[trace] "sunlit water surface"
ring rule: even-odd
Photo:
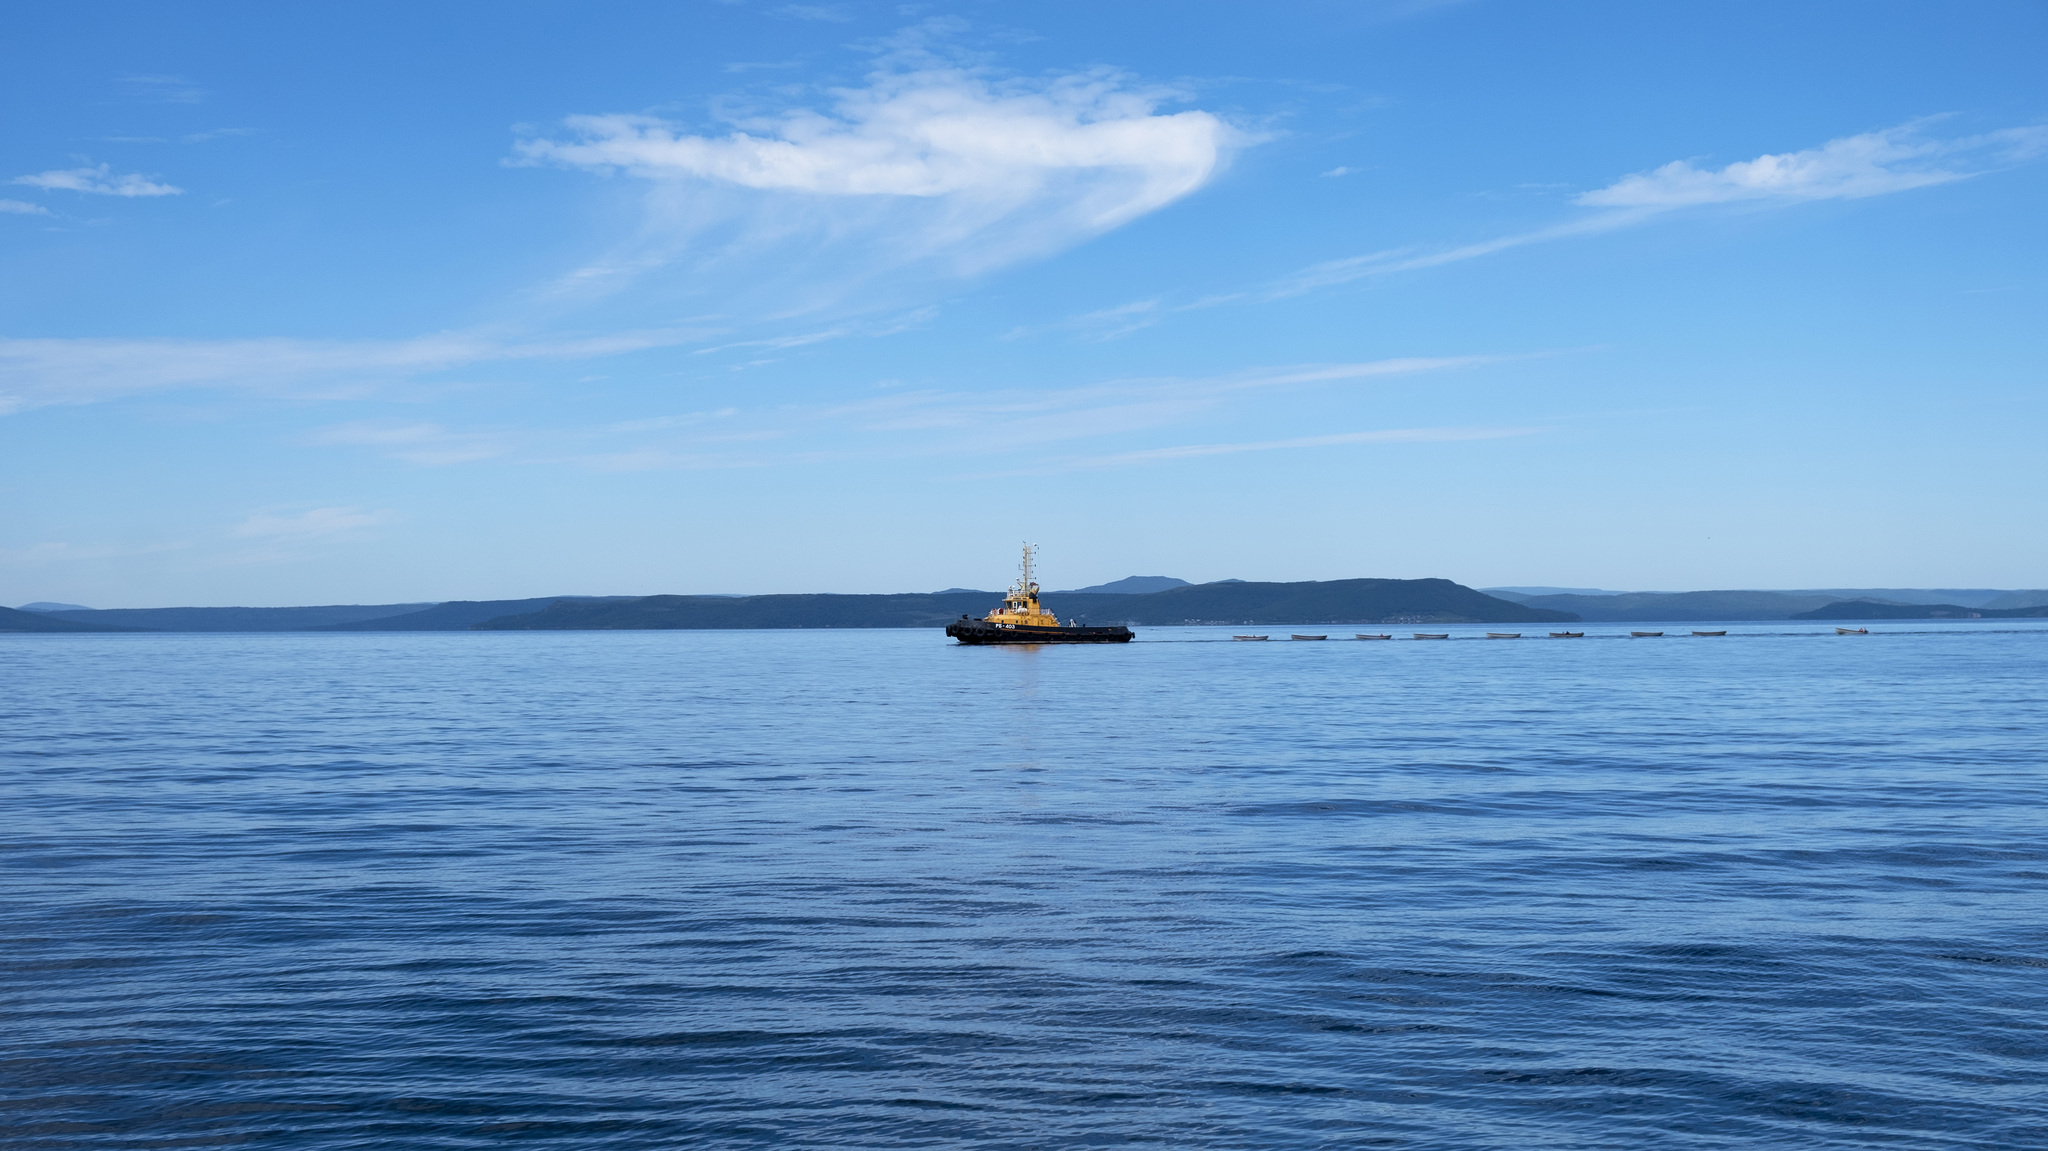
[[[930,631],[0,636],[4,1006],[0,1008],[0,1141],[10,1148],[659,1148],[754,1147],[2027,1148],[2048,1140],[2048,630],[1903,623],[1844,638],[1810,625],[1733,625],[1729,637],[1630,640],[1596,624],[1587,640],[1381,641],[1229,641],[1229,629],[1147,629],[1129,646],[966,650]]]

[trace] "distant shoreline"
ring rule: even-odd
[[[1532,593],[1503,588],[1489,593],[1443,579],[1185,583],[1168,577],[1132,577],[1092,589],[1044,593],[1049,610],[1084,623],[1141,626],[1371,626],[1572,623],[1664,623],[2048,618],[2048,592],[1980,590],[1955,593],[1965,602],[1910,602],[1887,598],[1838,599],[1821,592],[1715,591],[1669,593]],[[0,608],[0,632],[90,632],[121,631],[236,633],[334,631],[586,630],[941,628],[961,616],[980,617],[1000,601],[1001,592],[957,588],[935,593],[594,596],[553,596],[511,600],[262,608],[233,607],[25,610]],[[1912,589],[1880,589],[1897,596],[1930,596]]]

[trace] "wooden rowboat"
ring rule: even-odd
[[[1358,640],[1392,640],[1391,634],[1374,634],[1356,633],[1354,637]]]
[[[1661,631],[1631,631],[1631,637],[1641,638],[1648,637],[1660,637],[1665,634]]]
[[[1264,641],[1270,638],[1266,635],[1233,635],[1232,639],[1236,641]]]
[[[1327,640],[1327,634],[1317,635],[1291,634],[1291,639],[1298,641],[1312,641]]]
[[[1417,640],[1447,640],[1449,637],[1448,633],[1414,633],[1413,638]]]
[[[1691,633],[1693,636],[1712,637],[1724,636],[1728,633],[1724,630],[1695,630]]]
[[[1868,628],[1852,628],[1835,627],[1835,633],[1839,635],[1859,635],[1868,634]]]
[[[1487,632],[1487,639],[1517,639],[1521,638],[1521,633],[1507,633]]]
[[[1578,632],[1562,631],[1562,632],[1549,632],[1550,638],[1584,638],[1585,632]]]

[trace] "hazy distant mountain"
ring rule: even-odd
[[[266,632],[310,630],[337,623],[410,613],[433,605],[425,603],[403,604],[256,608],[244,607],[201,607],[71,610],[46,613],[48,617],[95,625],[111,625],[117,628],[183,632]]]
[[[1528,606],[1573,612],[1590,622],[1685,622],[1789,619],[1797,613],[1822,607],[1836,598],[1824,595],[1797,595],[1779,592],[1730,590],[1675,593],[1629,593],[1592,596],[1576,595],[1551,595],[1528,597],[1521,601]]]
[[[1355,579],[1282,583],[1228,580],[1131,597],[1131,622],[1165,625],[1192,623],[1268,623],[1337,624],[1370,623],[1571,622],[1579,618],[1573,613],[1515,604],[1445,579]]]
[[[1785,589],[1781,594],[1800,596],[1812,595],[1830,597],[1836,602],[1865,600],[1881,602],[1978,607],[1989,606],[1992,600],[2011,593],[2000,589],[1977,589],[1851,588],[1829,588],[1825,589]]]
[[[2035,617],[2048,605],[2048,590],[1916,589],[1721,590],[1672,593],[1514,587],[1477,590],[1445,580],[1356,580],[1254,583],[1233,579],[1194,585],[1169,576],[1134,576],[1093,587],[1046,593],[1048,608],[1067,620],[1156,626],[1198,622],[1245,624],[1532,622],[1692,622],[1796,619]],[[1002,592],[952,588],[929,594],[843,596],[839,595],[557,596],[510,600],[316,607],[92,609],[46,601],[0,611],[0,631],[160,631],[183,632],[408,631],[654,628],[938,627],[964,614],[980,617],[996,604]]]
[[[1171,577],[1157,576],[1132,576],[1108,583],[1048,594],[1147,594],[1191,585],[1186,581]]]
[[[2048,605],[2048,589],[2038,589],[2006,592],[1978,606],[1995,609],[2025,608]]]
[[[1577,616],[1518,605],[1442,579],[1401,580],[1357,579],[1287,583],[1224,582],[1180,586],[1154,593],[1046,593],[1045,606],[1062,618],[1088,623],[1123,623],[1154,626],[1196,623],[1267,624],[1570,622]],[[557,630],[940,627],[964,614],[983,615],[993,606],[988,592],[896,595],[763,595],[734,600],[700,596],[654,596],[627,600],[558,602],[542,611],[493,619],[474,625],[478,630]]]
[[[1526,602],[1533,597],[1551,595],[1610,596],[1631,594],[1626,592],[1594,588],[1577,588],[1530,586],[1514,587],[1492,587],[1479,589],[1485,593],[1516,602]]]
[[[1801,613],[1791,618],[1806,620],[1870,620],[2040,618],[2048,617],[2048,605],[1998,609],[1951,604],[1893,603],[1862,600],[1830,603],[1818,609]]]
[[[33,632],[42,633],[65,632],[110,632],[140,630],[126,627],[96,625],[63,619],[40,613],[0,607],[0,632]]]
[[[1489,591],[1525,605],[1574,612],[1591,622],[1688,622],[1765,620],[1812,618],[1801,615],[1841,602],[1888,603],[1911,605],[1959,605],[1970,609],[2025,607],[2048,602],[2048,593],[2002,592],[1995,589],[1857,589],[1741,590],[1525,595],[1522,589],[1495,588]]]
[[[639,597],[554,596],[514,600],[482,601],[451,601],[429,606],[414,612],[329,624],[316,629],[324,631],[441,631],[466,630],[483,621],[509,615],[519,615],[541,611],[559,602],[606,602],[629,601]],[[714,595],[702,598],[721,600],[731,600],[739,597]]]

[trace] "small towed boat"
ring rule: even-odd
[[[1414,633],[1413,638],[1417,640],[1447,640],[1449,637],[1448,633]]]
[[[1585,634],[1584,632],[1561,631],[1563,632],[1549,632],[1550,638],[1583,638]]]
[[[1868,628],[1851,628],[1835,627],[1835,633],[1839,635],[1859,635],[1868,634]]]
[[[1630,635],[1637,638],[1656,637],[1660,637],[1665,634],[1661,631],[1631,631]]]
[[[1521,638],[1521,633],[1509,633],[1487,632],[1487,639],[1517,639]]]
[[[1355,638],[1362,641],[1367,640],[1392,640],[1391,634],[1375,634],[1355,633]]]
[[[1695,630],[1690,633],[1694,636],[1707,637],[1713,637],[1724,636],[1728,633],[1724,630]]]
[[[1232,639],[1236,641],[1266,641],[1270,637],[1266,635],[1233,635]]]
[[[1315,635],[1291,634],[1291,639],[1298,641],[1318,641],[1327,639],[1327,634]]]

